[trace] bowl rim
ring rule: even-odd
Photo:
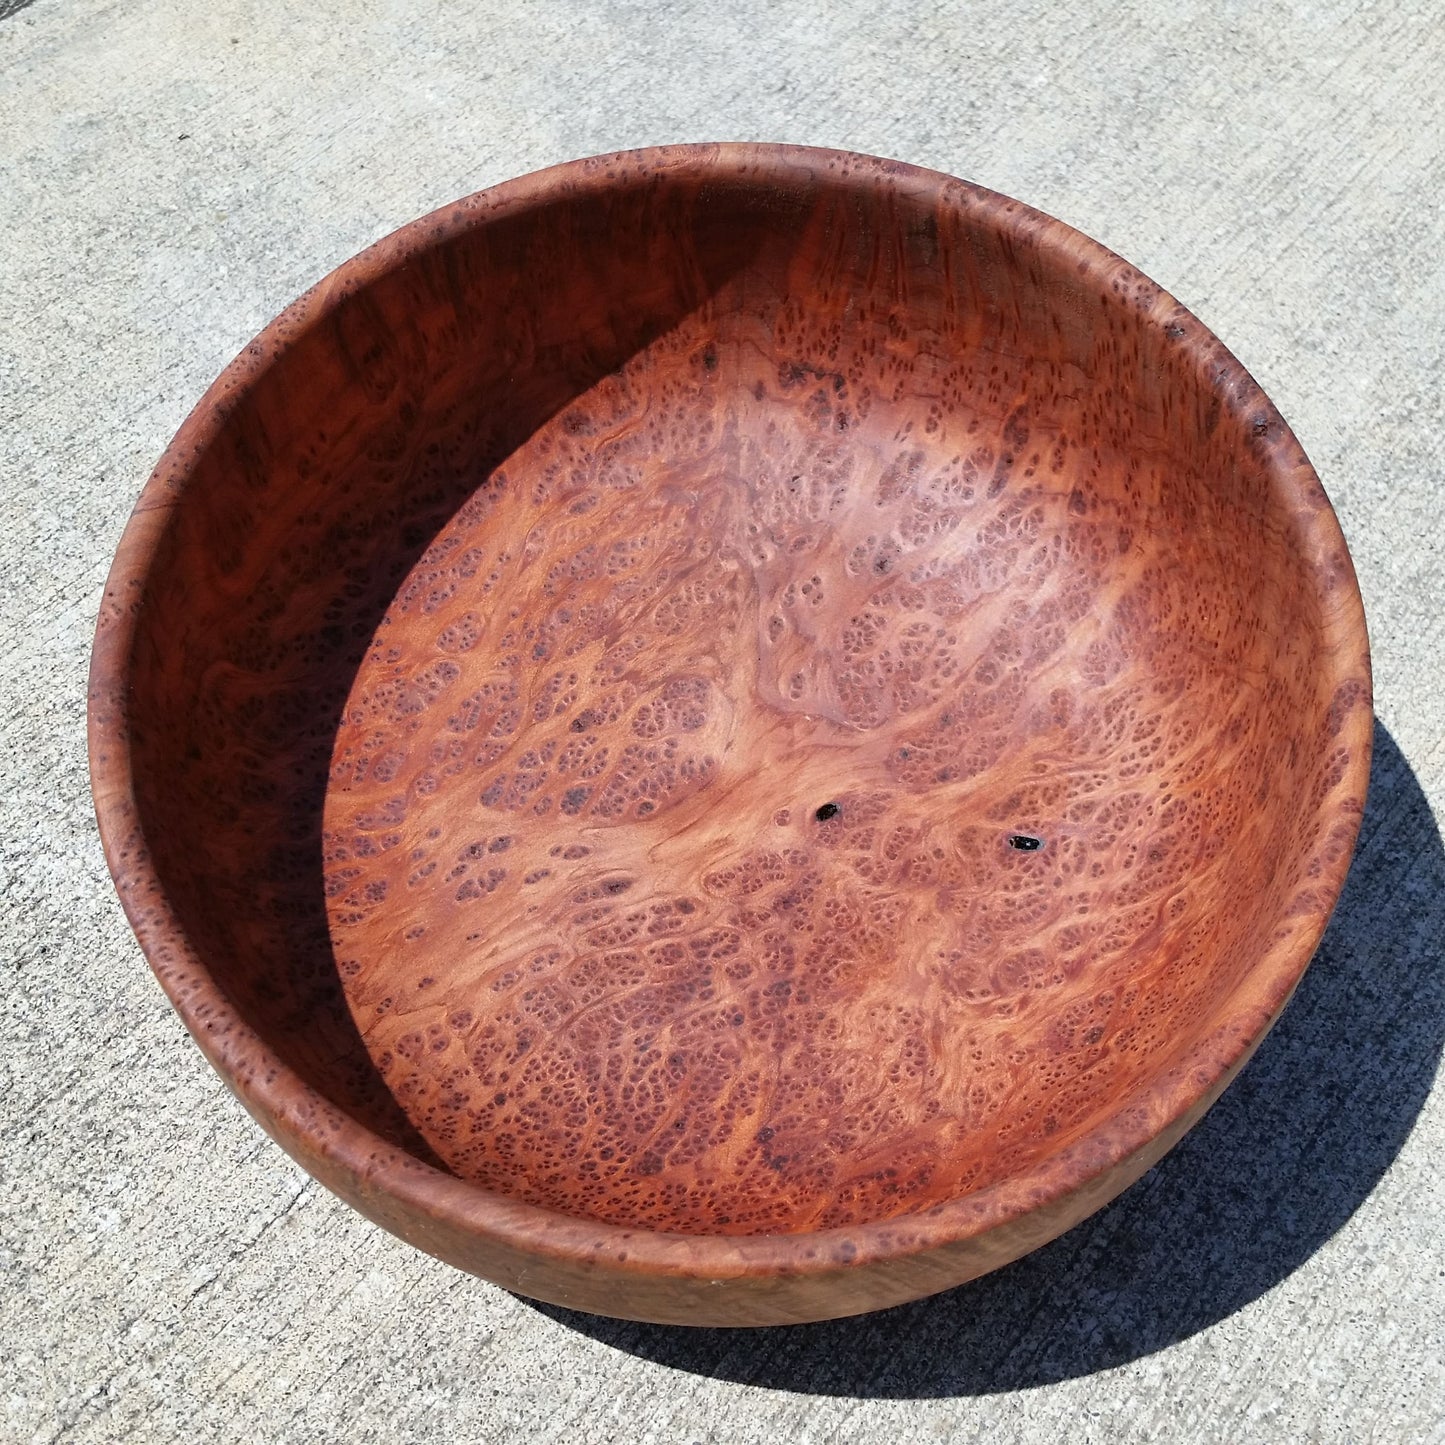
[[[582,159],[514,178],[432,211],[394,231],[329,272],[262,329],[208,387],[156,464],[123,530],[100,603],[89,676],[87,733],[92,792],[105,857],[129,921],[151,968],[207,1059],[267,1131],[310,1172],[341,1192],[346,1186],[384,1217],[390,1196],[408,1219],[434,1222],[436,1240],[396,1226],[424,1248],[446,1255],[440,1237],[453,1229],[534,1256],[642,1275],[713,1279],[823,1274],[918,1255],[970,1241],[1059,1203],[1148,1151],[1152,1142],[1191,1123],[1243,1064],[1288,1001],[1319,944],[1350,867],[1369,776],[1373,714],[1368,639],[1358,583],[1337,518],[1294,434],[1244,367],[1196,317],[1121,257],[1061,221],[984,187],[905,163],[833,149],[753,142],[646,147]],[[979,225],[1026,237],[1041,251],[1071,262],[1085,281],[1128,292],[1151,325],[1162,328],[1235,424],[1251,426],[1268,477],[1294,527],[1302,572],[1318,584],[1325,659],[1337,685],[1357,685],[1341,734],[1351,744],[1343,792],[1319,805],[1321,831],[1342,840],[1297,896],[1308,899],[1309,922],[1268,947],[1212,1017],[1231,1026],[1202,1033],[1169,1067],[1151,1073],[1107,1115],[1059,1152],[1042,1151],[1022,1172],[919,1212],[811,1232],[767,1235],[674,1234],[564,1214],[502,1196],[416,1159],[334,1105],[285,1064],[233,1005],[183,931],[144,840],[131,765],[128,676],[147,575],[200,457],[268,369],[349,296],[435,246],[563,195],[600,194],[622,182],[668,173],[690,180],[762,183],[830,171],[829,183],[869,192],[890,185],[968,214]]]

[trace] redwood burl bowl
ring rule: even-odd
[[[1248,374],[1192,315],[1111,252],[1021,204],[936,173],[829,151],[725,144],[641,152],[576,163],[497,187],[412,224],[338,269],[270,325],[210,388],[161,461],[126,528],[100,610],[89,705],[94,792],[109,865],[146,955],[207,1057],[266,1129],[317,1178],[373,1219],[434,1255],[519,1292],[588,1311],[687,1324],[766,1324],[848,1315],[928,1294],[1005,1263],[1074,1224],[1138,1178],[1214,1101],[1285,1005],[1324,929],[1352,854],[1369,768],[1372,693],[1361,599],[1336,518],[1298,443]]]

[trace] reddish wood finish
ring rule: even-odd
[[[779,147],[718,145],[584,161],[496,188],[407,227],[331,275],[262,333],[202,400],[151,478],[121,544],[99,619],[90,701],[95,799],[112,871],[149,961],[212,1062],[277,1140],[345,1199],[419,1246],[516,1290],[588,1310],[681,1323],[765,1323],[846,1315],[947,1287],[1031,1249],[1099,1206],[1156,1160],[1222,1089],[1286,1002],[1320,937],[1348,866],[1365,791],[1372,724],[1367,639],[1351,563],[1331,508],[1296,440],[1246,373],[1193,317],[1125,263],[1056,221],[966,183],[875,159]]]

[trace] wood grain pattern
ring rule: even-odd
[[[1215,1098],[1286,1002],[1324,928],[1349,863],[1369,769],[1370,675],[1360,596],[1334,515],[1297,442],[1237,362],[1176,302],[1096,244],[1006,198],[888,161],[777,147],[716,146],[605,157],[513,182],[408,227],[335,273],[272,325],[207,394],[152,477],[117,555],[98,630],[90,699],[96,804],[112,869],[148,957],[207,1054],[270,1132],[334,1189],[406,1239],[512,1288],[589,1310],[690,1323],[771,1323],[872,1309],[957,1283],[1053,1237],[1138,1177]]]

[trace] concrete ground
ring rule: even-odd
[[[0,1439],[19,1441],[1180,1441],[1445,1440],[1445,1089],[1435,1083],[1445,1026],[1445,683],[1445,30],[1436,0],[913,3],[902,0],[755,0],[250,3],[246,0],[0,0],[0,637],[4,784],[0,797]],[[368,241],[446,200],[554,161],[656,141],[724,138],[806,141],[896,156],[978,180],[1056,214],[1123,253],[1192,307],[1243,359],[1293,424],[1333,497],[1357,562],[1373,635],[1379,720],[1376,771],[1357,864],[1321,955],[1260,1055],[1198,1131],[1119,1203],[1038,1254],[970,1288],[860,1322],[758,1333],[697,1333],[617,1324],[535,1306],[428,1260],[338,1204],[263,1137],[204,1064],[148,973],[111,890],[92,821],[82,735],[85,670],[98,593],[124,520],[152,462],[215,372],[291,297]]]

